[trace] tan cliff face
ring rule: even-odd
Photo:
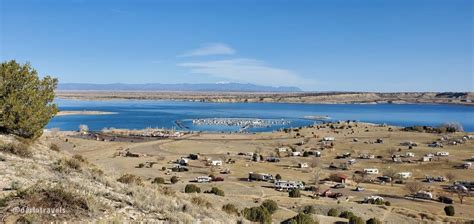
[[[386,93],[364,92],[365,93],[351,92],[305,93],[248,93],[202,92],[125,92],[127,91],[115,92],[79,91],[72,92],[60,91],[56,93],[58,98],[73,99],[100,100],[125,99],[168,100],[178,100],[208,102],[228,102],[232,103],[237,102],[263,102],[296,103],[349,104],[403,103],[430,103],[455,104],[474,105],[474,93],[469,92],[463,93],[436,93],[432,92],[412,93],[405,92],[395,93]]]

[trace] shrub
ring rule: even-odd
[[[195,185],[193,184],[187,184],[185,187],[185,193],[200,193],[201,191],[201,189]]]
[[[170,180],[171,183],[174,184],[178,182],[179,180],[177,176],[172,176]]]
[[[304,213],[299,213],[299,214],[289,220],[289,223],[294,224],[317,224],[318,222],[313,219],[312,216]]]
[[[145,166],[144,163],[139,163],[141,164],[138,164],[136,168],[143,168]]]
[[[328,216],[337,217],[341,214],[340,213],[337,209],[333,208],[331,208],[328,212]]]
[[[165,167],[160,168],[163,170],[161,171],[166,171],[167,168]]]
[[[65,162],[68,167],[75,170],[81,170],[81,165],[82,167],[81,161],[78,160],[74,158],[70,159],[66,159]]]
[[[165,182],[164,178],[160,177],[157,177],[153,179],[152,184],[164,184]]]
[[[204,199],[199,197],[193,197],[191,200],[192,203],[197,205],[200,206],[205,206],[207,208],[212,208],[212,204]]]
[[[303,157],[309,157],[309,152],[308,151],[304,151],[303,153]]]
[[[276,174],[275,179],[277,180],[281,180],[282,178],[280,174]]]
[[[296,198],[297,198],[301,197],[301,194],[299,189],[293,189],[289,191],[289,197]]]
[[[41,136],[44,127],[57,112],[57,106],[52,103],[54,99],[54,91],[57,85],[57,80],[46,75],[43,79],[39,79],[37,72],[27,63],[22,65],[13,60],[0,64],[0,112],[0,133],[12,134],[26,138],[34,139]]]
[[[17,155],[21,157],[30,157],[32,156],[32,152],[29,149],[28,145],[20,142],[16,144],[11,143],[5,144],[0,146],[0,151]]]
[[[382,224],[382,222],[378,219],[374,217],[375,218],[371,218],[365,222],[367,223],[365,224]]]
[[[308,214],[315,214],[316,212],[315,207],[311,205],[308,205],[304,207],[302,212]]]
[[[444,209],[445,212],[447,216],[453,216],[455,215],[455,211],[454,207],[450,205],[451,206],[446,206]]]
[[[50,150],[58,152],[60,151],[59,146],[56,144],[52,143],[50,146]]]
[[[353,216],[349,218],[349,224],[365,224],[365,222],[361,217]]]
[[[390,201],[386,201],[385,204],[387,206],[391,206],[391,202]]]
[[[139,177],[132,174],[125,174],[116,180],[118,181],[125,184],[134,184],[141,185],[142,183],[142,179]]]
[[[229,214],[234,214],[238,215],[239,214],[238,210],[234,204],[225,204],[224,206],[223,204],[222,210]]]
[[[349,219],[354,216],[356,216],[350,211],[344,211],[340,213],[339,217]]]
[[[224,191],[216,187],[212,187],[211,190],[203,192],[206,193],[214,194],[220,196],[225,196],[225,195]]]
[[[266,208],[265,208],[261,206],[257,207],[245,208],[242,212],[243,216],[247,219],[254,222],[267,223],[271,223],[271,215]]]
[[[267,199],[268,200],[263,201],[262,205],[260,205],[264,207],[270,212],[268,213],[272,214],[278,209],[278,205],[275,201]]]

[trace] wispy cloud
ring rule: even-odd
[[[315,84],[314,80],[308,80],[289,70],[272,67],[259,60],[244,58],[235,58],[237,59],[190,62],[181,63],[177,65],[190,69],[190,73],[210,75],[214,77],[234,81],[265,85],[280,86],[289,86],[308,87]]]
[[[233,48],[226,44],[222,43],[209,43],[203,45],[199,48],[183,53],[180,57],[190,57],[199,56],[218,55],[232,55],[236,53],[236,52]]]

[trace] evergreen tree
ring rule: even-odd
[[[0,67],[0,133],[14,134],[26,138],[30,138],[34,139],[40,136],[44,127],[57,112],[57,106],[51,102],[54,100],[54,91],[57,85],[57,79],[47,76],[42,79],[39,78],[37,72],[27,63],[22,65],[13,60],[7,62],[3,62]]]

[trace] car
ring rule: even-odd
[[[337,184],[333,186],[333,188],[340,189],[341,188],[345,188],[345,185],[341,183],[339,184]]]
[[[213,181],[215,182],[220,181],[224,181],[224,178],[222,177],[213,177],[212,180]]]
[[[343,194],[338,192],[339,193],[334,193],[327,195],[327,197],[332,198],[336,198],[336,199],[343,196]]]
[[[360,192],[365,190],[366,189],[361,187],[357,187],[353,190],[356,191]]]
[[[447,204],[453,204],[453,199],[445,196],[441,196],[437,199],[441,202]]]

